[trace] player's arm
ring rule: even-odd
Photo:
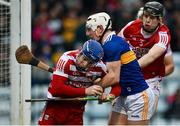
[[[76,97],[85,96],[85,88],[76,88],[66,85],[66,84],[68,80],[66,77],[64,77],[57,75],[53,75],[53,77],[51,83],[51,84],[48,90],[52,95],[54,97]]]
[[[108,101],[108,100],[113,98],[114,99],[119,96],[121,92],[121,88],[119,84],[120,83],[118,83],[113,85],[112,84],[111,89],[109,93],[102,93],[104,94],[100,96],[99,99],[99,103],[105,102]]]
[[[172,49],[171,51],[170,45],[168,49],[168,50],[164,58],[165,70],[165,76],[170,75],[174,70],[174,63],[172,53]]]
[[[170,35],[167,31],[167,33],[165,32],[161,33],[160,31],[158,34],[159,35],[158,38],[157,42],[153,46],[149,51],[149,52],[142,57],[138,60],[140,67],[143,68],[149,65],[150,64],[163,54],[168,48],[168,46],[170,42]]]
[[[54,97],[83,97],[87,95],[92,96],[101,95],[103,91],[102,87],[101,87],[98,85],[94,85],[87,88],[76,88],[66,84],[68,80],[66,77],[59,76],[57,75],[53,75],[53,78],[50,86],[48,90],[52,95]]]
[[[121,62],[119,61],[115,61],[111,62],[107,62],[106,64],[108,72],[107,73],[102,79],[100,83],[101,83],[101,85],[103,88],[108,87],[115,84],[119,83],[120,72]]]
[[[165,56],[164,60],[165,66],[165,76],[170,75],[174,70],[174,63],[172,55],[167,55],[169,56]]]
[[[104,94],[100,97],[99,98],[100,102],[99,100],[99,103],[104,102],[105,102],[110,98],[115,98],[119,96],[121,92],[121,88],[119,84],[120,83],[118,83],[113,85],[112,84],[111,89],[109,93],[102,93]],[[106,75],[107,71],[107,68],[105,64],[104,67],[102,69],[102,74],[101,78],[102,78]]]
[[[75,88],[68,85],[67,86],[68,79],[68,75],[70,71],[69,72],[70,64],[68,61],[69,61],[66,54],[63,54],[58,61],[56,65],[56,69],[55,70],[53,73],[52,80],[48,90],[54,98],[55,97],[72,97],[85,96],[85,88]]]
[[[166,49],[159,46],[155,44],[149,51],[149,52],[142,57],[138,60],[140,67],[143,68],[149,65],[150,64],[163,54],[166,50]]]
[[[50,84],[48,91],[53,95],[51,96],[58,97],[82,97],[88,95],[101,95],[103,91],[102,87],[101,87],[98,85],[94,85],[90,87],[86,88],[77,88],[70,85],[68,85],[68,75],[69,77],[71,63],[69,61],[66,55],[63,55],[59,60],[56,66],[56,70],[53,73],[52,81],[51,82],[51,86]]]

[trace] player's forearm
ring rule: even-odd
[[[155,59],[155,58],[157,58],[152,55],[147,54],[145,55],[138,60],[138,62],[141,68],[143,68],[147,66],[152,63]]]
[[[174,70],[174,63],[172,53],[168,54],[166,54],[164,59],[165,69],[165,76],[167,76],[171,74]]]
[[[138,60],[140,67],[143,68],[149,65],[153,62],[165,52],[165,49],[164,48],[157,46],[159,45],[155,45],[149,50],[150,51]]]
[[[115,84],[119,83],[120,77],[121,62],[119,61],[115,61],[111,62],[107,62],[106,64],[108,71],[108,73],[102,78],[101,85],[103,88],[108,87]]]
[[[67,82],[66,78],[60,77],[56,75],[53,75],[53,79],[51,83],[51,85],[48,90],[49,90],[54,97],[78,97],[85,96],[85,88],[76,88],[69,86],[65,84]]]
[[[167,76],[171,74],[174,70],[174,65],[173,64],[171,65],[165,66],[165,76]]]
[[[115,84],[119,83],[119,76],[117,77],[118,76],[112,73],[108,73],[110,74],[106,74],[106,76],[104,76],[104,77],[101,81],[101,86],[104,88],[111,86]]]
[[[58,87],[54,88],[50,88],[49,90],[54,97],[81,97],[85,96],[85,88],[75,88],[68,86],[59,86],[61,87],[56,88]]]
[[[53,88],[52,87],[51,92],[54,92],[51,94],[55,97],[81,97],[85,96],[85,88],[75,88],[68,86],[70,87],[66,86],[61,86],[57,88]]]

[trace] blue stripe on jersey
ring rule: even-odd
[[[144,79],[143,75],[142,74],[141,69],[134,54],[130,48],[128,43],[123,39],[122,38],[115,35],[113,35],[111,39],[106,42],[105,43],[103,46],[104,51],[104,55],[103,60],[106,62],[117,61],[121,60],[122,63],[120,77],[120,83],[122,90],[122,91],[121,95],[126,96],[138,93],[148,88],[148,86]]]

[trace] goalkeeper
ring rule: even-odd
[[[88,40],[83,45],[82,49],[71,51],[65,52],[59,59],[54,72],[53,73],[52,80],[50,85],[48,89],[48,95],[47,93],[48,98],[61,97],[67,98],[71,97],[98,96],[102,95],[106,98],[118,96],[120,93],[120,88],[118,84],[113,86],[111,91],[108,95],[103,94],[103,88],[98,85],[92,85],[95,79],[104,77],[106,74],[106,66],[101,60],[103,56],[103,50],[100,44],[94,40]],[[66,101],[60,102],[47,102],[42,113],[38,123],[40,125],[83,125],[83,114],[85,107],[86,101]]]

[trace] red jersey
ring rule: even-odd
[[[161,25],[153,34],[148,36],[143,34],[142,29],[142,25],[143,25],[141,20],[136,20],[129,23],[122,29],[120,33],[122,37],[124,37],[129,43],[136,54],[136,55],[138,59],[142,57],[143,55],[147,54],[150,49],[155,45],[159,46],[166,49],[166,51],[170,43],[171,37],[169,30],[165,25]],[[142,69],[144,76],[145,79],[148,79],[156,77],[163,77],[165,74],[165,70],[164,59],[165,53],[164,53],[152,63],[146,67]]]
[[[100,77],[101,78],[105,76],[107,70],[106,66],[102,61],[91,67],[90,67],[85,71],[81,71],[77,69],[76,64],[76,58],[79,52],[79,50],[74,50],[76,51],[70,51],[63,54],[58,61],[55,71],[54,70],[53,75],[51,83],[48,89],[48,98],[57,97],[81,97],[85,96],[85,88],[86,88],[92,85],[93,85],[94,78],[95,79]],[[83,114],[85,107],[86,102],[84,101],[60,101],[58,102],[47,102],[46,106],[45,106],[41,116],[38,123],[40,125],[58,125],[56,124],[63,125],[83,125]],[[119,96],[120,92],[120,88],[119,84],[115,84],[112,88],[110,93],[116,95],[114,96]]]
[[[95,66],[90,67],[85,71],[81,71],[77,69],[76,64],[76,58],[79,52],[79,50],[74,50],[76,51],[70,51],[63,54],[58,61],[55,71],[53,72],[53,76],[51,84],[49,87],[48,92],[48,98],[57,97],[81,97],[85,96],[85,88],[86,88],[93,85],[93,81],[98,78],[101,78],[105,76],[107,70],[106,66],[102,61],[97,63]],[[111,90],[114,91],[113,94],[118,95],[119,91],[116,91],[116,89]],[[118,88],[115,86],[114,86],[114,87]]]

